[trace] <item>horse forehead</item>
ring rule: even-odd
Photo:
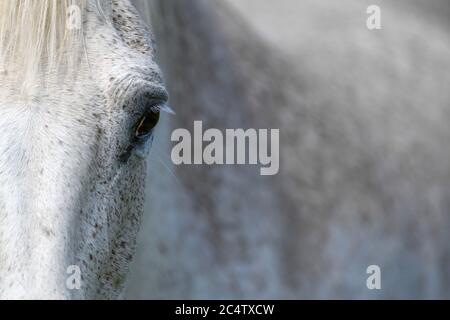
[[[101,76],[103,75],[106,79],[127,77],[131,74],[159,84],[163,84],[161,73],[155,59],[156,47],[154,37],[149,27],[144,21],[129,1],[114,1],[111,14],[112,18],[109,23],[99,20],[95,13],[89,11],[88,16],[85,36],[86,38],[86,50],[87,58],[91,64],[91,68],[95,69],[94,74]],[[110,85],[109,80],[104,83]]]

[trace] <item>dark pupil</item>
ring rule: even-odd
[[[160,112],[149,112],[147,115],[142,118],[141,119],[138,123],[136,131],[136,137],[140,138],[145,136],[151,133],[151,131],[155,128],[159,121],[160,116]]]

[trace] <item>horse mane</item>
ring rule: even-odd
[[[78,58],[83,46],[83,22],[75,28],[71,28],[68,22],[76,8],[82,17],[84,12],[89,9],[103,15],[104,4],[109,3],[96,0],[1,0],[0,5],[0,72],[7,73],[11,71],[27,82],[32,82],[37,74],[43,71],[48,73],[62,65],[69,66]]]

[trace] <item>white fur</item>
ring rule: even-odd
[[[122,164],[118,157],[129,146],[133,125],[149,106],[149,99],[166,96],[159,69],[153,60],[154,51],[151,35],[128,0],[102,2],[103,8],[99,10],[97,1],[37,1],[17,0],[0,2],[0,45],[4,71],[0,76],[0,229],[0,298],[12,299],[19,298],[116,298],[122,290],[130,262],[134,253],[135,238],[140,222],[144,193],[145,163],[137,156]],[[71,36],[64,23],[66,6],[75,3],[83,6],[84,22],[82,31]],[[66,287],[67,267],[78,264],[82,275],[82,289],[71,291]],[[66,66],[72,59],[76,72],[67,72]]]

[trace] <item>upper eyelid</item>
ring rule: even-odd
[[[138,100],[142,99],[145,103],[150,104],[154,104],[158,103],[163,104],[167,103],[169,99],[169,96],[167,92],[164,87],[156,86],[152,86],[150,87],[145,87],[139,90],[136,90],[134,94],[134,98]]]
[[[160,86],[156,87],[152,87],[151,90],[146,89],[146,98],[153,101],[158,101],[164,103],[168,102],[169,98],[168,92],[162,87],[158,87]]]
[[[110,89],[108,91],[110,92],[111,100],[124,104],[129,103],[140,98],[157,101],[161,103],[166,103],[169,99],[169,95],[161,79],[149,79],[141,75],[131,73],[119,78],[113,78]]]
[[[123,102],[123,109],[132,112],[137,111],[135,108],[139,105],[143,106],[147,106],[164,105],[168,102],[169,96],[167,92],[164,87],[160,86],[150,86],[146,85],[138,88],[134,88],[134,90],[128,90],[126,97]]]

